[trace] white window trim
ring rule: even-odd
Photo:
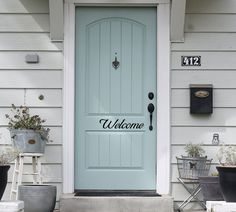
[[[165,194],[169,194],[170,190],[170,7],[169,0],[123,0],[124,6],[128,4],[134,4],[134,6],[138,4],[148,5],[156,3],[157,9],[157,84],[157,168],[157,177],[156,188],[158,193]],[[79,3],[83,3],[84,0],[67,0],[65,4],[65,31],[64,52],[65,56],[64,67],[64,101],[63,108],[64,106],[63,119],[63,193],[74,193],[74,138],[75,106],[75,35],[75,6]],[[103,2],[112,6],[117,4],[115,0],[103,0]],[[97,6],[100,2],[95,0],[90,0],[88,5],[94,6],[95,2]]]

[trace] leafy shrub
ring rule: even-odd
[[[188,143],[190,144],[186,144],[185,148],[185,152],[187,153],[189,157],[198,157],[202,156],[205,152],[203,148],[202,149],[201,144],[196,144]]]
[[[48,140],[48,135],[50,130],[49,128],[45,128],[43,125],[45,122],[45,120],[40,118],[40,116],[38,115],[30,115],[29,110],[30,109],[26,106],[21,106],[18,108],[13,104],[12,103],[11,113],[12,111],[12,116],[8,115],[10,114],[5,114],[6,118],[9,120],[8,125],[10,130],[14,129],[19,130],[32,130],[38,132],[39,132],[43,139]]]
[[[220,164],[223,166],[236,166],[236,147],[234,146],[228,145],[230,146],[222,145],[218,151],[216,156],[217,156],[218,159]]]
[[[0,166],[9,165],[11,161],[12,161],[18,156],[19,152],[19,151],[14,148],[10,147],[1,147],[0,150]]]

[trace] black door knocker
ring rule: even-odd
[[[115,59],[112,63],[113,68],[118,69],[120,65],[120,63],[117,59],[117,53],[115,53]]]

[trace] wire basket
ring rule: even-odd
[[[179,173],[179,177],[183,179],[194,180],[198,180],[200,176],[208,176],[209,171],[212,160],[213,159],[208,159],[205,157],[192,158],[183,156],[180,158],[181,157],[176,157],[177,160],[177,164]]]

